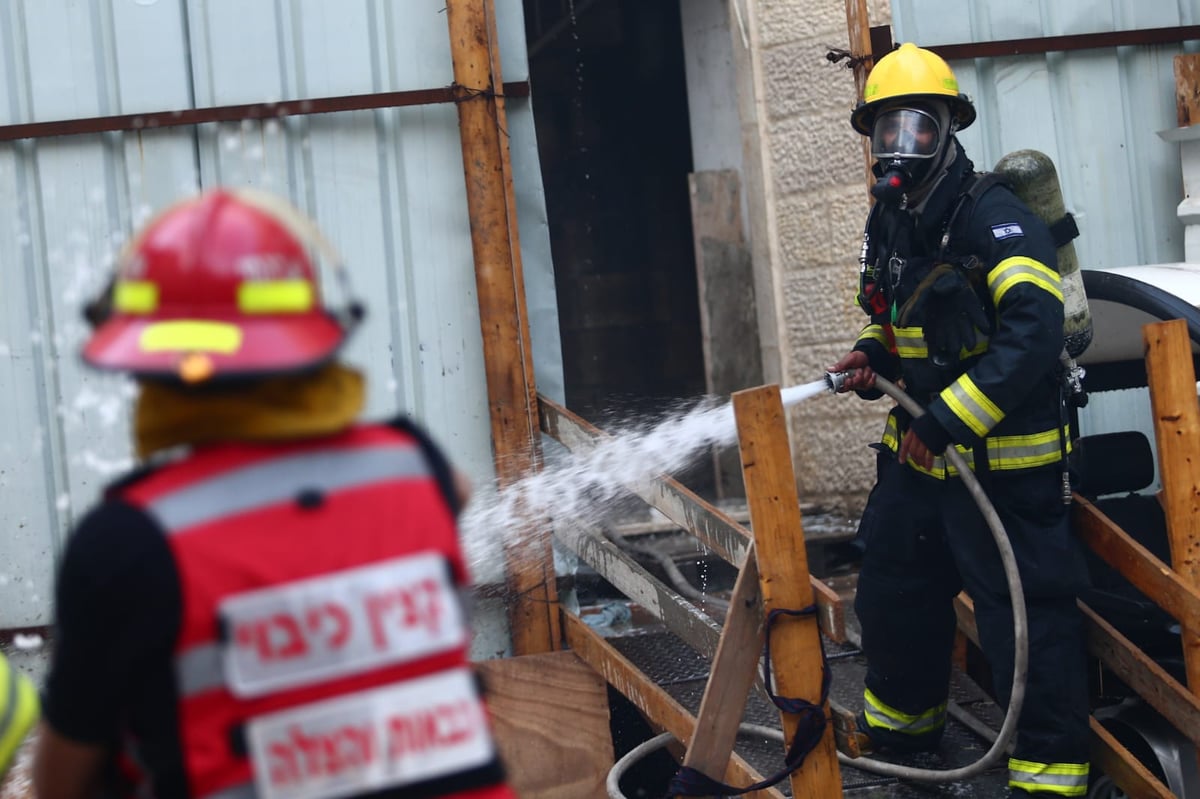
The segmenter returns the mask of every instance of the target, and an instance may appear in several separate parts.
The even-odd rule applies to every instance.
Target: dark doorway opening
[[[556,280],[567,406],[600,425],[612,420],[661,416],[684,399],[703,395],[705,384],[688,184],[692,163],[679,0],[524,0],[534,113],[545,191]],[[695,475],[704,484],[713,478]]]

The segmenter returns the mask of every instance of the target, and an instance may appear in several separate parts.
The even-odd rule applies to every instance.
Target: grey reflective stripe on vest
[[[223,666],[221,659],[221,647],[215,643],[192,647],[176,656],[175,663],[178,691],[182,699],[225,686]]]
[[[1063,444],[1060,435],[1066,437],[1068,453],[1070,449],[1070,429],[1068,425],[1061,433],[1058,429],[1025,436],[1009,436],[998,439],[988,439],[988,453],[989,461],[996,464],[996,468],[1025,468],[1061,461]],[[1014,439],[1021,440],[1017,444]]]
[[[150,504],[147,509],[170,535],[200,524],[258,508],[293,500],[303,490],[326,492],[387,480],[423,477],[429,473],[423,454],[414,445],[313,451],[279,458],[226,472],[167,494]],[[180,697],[188,697],[221,687],[225,684],[220,645],[214,642],[191,647],[175,656],[175,667]]]
[[[210,521],[294,499],[300,491],[310,489],[325,492],[391,479],[427,476],[429,472],[422,455],[416,446],[391,446],[342,450],[311,451],[275,459],[227,472],[167,494],[151,503],[147,509],[170,534]]]
[[[249,781],[228,787],[219,791],[202,796],[196,797],[194,799],[255,799],[257,792],[253,781]]]

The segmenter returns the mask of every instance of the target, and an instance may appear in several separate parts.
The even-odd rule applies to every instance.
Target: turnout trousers
[[[951,600],[964,588],[973,599],[981,646],[990,668],[999,700],[1007,708],[1013,677],[1014,631],[1009,591],[997,547],[981,511],[959,478],[937,479],[901,465],[889,451],[878,457],[878,475],[858,530],[865,548],[855,604],[862,629],[862,646],[868,661],[865,689],[902,719],[922,719],[927,723],[905,730],[935,745],[942,733],[956,623]],[[1069,509],[1060,498],[1061,467],[1053,465],[1026,470],[985,473],[981,481],[1005,528],[1016,556],[1026,601],[1029,650],[1027,685],[1010,771],[1010,780],[1018,780],[1023,767],[1057,773],[1060,765],[1088,763],[1088,705],[1084,632],[1076,597],[1088,582],[1082,545],[1069,529]],[[1074,790],[1047,788],[1053,792],[1075,795]]]

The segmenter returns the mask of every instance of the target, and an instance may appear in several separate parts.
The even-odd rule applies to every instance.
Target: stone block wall
[[[779,374],[784,387],[821,379],[827,366],[849,350],[866,318],[853,304],[857,286],[857,260],[864,221],[869,208],[862,138],[849,127],[848,117],[857,99],[852,71],[825,58],[829,49],[846,49],[848,40],[845,0],[759,0],[750,19],[754,26],[760,72],[760,145],[766,149],[764,165],[767,201],[775,218],[774,279],[776,294],[773,311],[780,348]],[[853,396],[824,394],[795,406],[789,414],[797,481],[802,500],[836,504],[853,513],[860,509],[874,480],[874,455],[867,445],[878,440],[890,400],[866,403]],[[869,0],[870,25],[888,24],[891,14],[888,0]]]

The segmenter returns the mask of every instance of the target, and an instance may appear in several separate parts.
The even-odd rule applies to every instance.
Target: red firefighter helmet
[[[309,247],[329,249],[311,221],[281,199],[248,190],[212,190],[168,208],[149,223],[122,252],[107,301],[111,305],[83,349],[83,360],[99,369],[125,371],[144,377],[173,377],[188,382],[300,372],[327,362],[337,351],[362,313],[353,303],[347,314],[335,315],[323,307]]]

